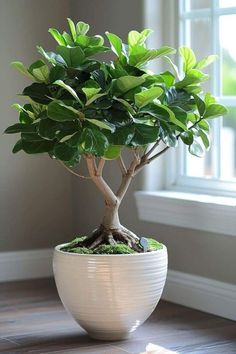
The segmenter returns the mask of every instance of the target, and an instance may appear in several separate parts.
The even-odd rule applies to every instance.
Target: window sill
[[[213,232],[227,235],[236,236],[236,198],[198,194],[169,191],[159,191],[155,192],[137,191],[135,195],[139,218],[142,220],[146,221],[171,225],[193,229]]]

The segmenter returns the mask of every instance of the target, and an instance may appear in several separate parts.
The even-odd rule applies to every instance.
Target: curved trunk
[[[101,224],[106,230],[110,230],[119,229],[121,228],[118,211],[119,209],[119,203],[114,204],[116,205],[110,205],[106,204],[105,207],[105,211],[103,219]]]
[[[107,244],[114,245],[118,243],[123,243],[127,245],[138,252],[142,252],[142,248],[139,243],[139,237],[132,232],[121,225],[119,219],[118,210],[121,203],[133,178],[136,166],[140,161],[136,151],[134,151],[134,157],[128,169],[122,164],[122,180],[117,192],[115,194],[103,178],[102,173],[105,162],[105,160],[101,158],[97,167],[95,158],[89,155],[85,156],[89,174],[96,186],[103,196],[105,203],[105,213],[102,222],[98,228],[93,231],[92,235],[83,241],[79,242],[79,246],[85,246],[93,249],[102,244]]]

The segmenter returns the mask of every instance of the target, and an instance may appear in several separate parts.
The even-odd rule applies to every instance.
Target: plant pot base
[[[103,332],[97,331],[95,332],[88,332],[89,337],[90,337],[93,339],[105,341],[120,341],[128,339],[130,335],[130,333],[125,332],[115,332],[117,333],[111,332]]]
[[[165,246],[160,250],[147,253],[111,255],[82,255],[60,251],[62,245],[56,247],[54,254],[54,260],[53,265],[56,284],[61,299],[67,311],[71,314],[81,327],[85,329],[91,338],[102,340],[125,340],[140,325],[148,318],[155,308],[161,296],[166,279],[167,267],[167,251]]]

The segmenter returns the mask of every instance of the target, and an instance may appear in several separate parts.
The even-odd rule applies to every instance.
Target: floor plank
[[[164,347],[167,353],[192,354],[236,354],[236,323],[225,319],[166,302],[161,302],[147,322],[133,333],[129,340],[108,343],[90,339],[83,329],[79,327],[65,311],[61,304],[57,294],[53,280],[49,279],[31,281],[4,283],[0,284],[0,353],[20,353],[25,354],[54,353],[67,354],[71,353],[84,354],[122,354],[126,353],[137,354],[145,351],[146,346],[149,342]]]

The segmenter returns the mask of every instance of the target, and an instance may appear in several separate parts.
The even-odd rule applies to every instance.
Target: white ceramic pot
[[[155,308],[161,296],[165,283],[167,271],[167,250],[165,246],[160,250],[146,253],[121,255],[82,255],[60,251],[60,248],[64,245],[60,245],[55,248],[53,264],[55,279],[60,298],[65,307],[78,323],[82,327],[86,330],[91,337],[104,340],[113,340],[124,339],[148,318]]]

